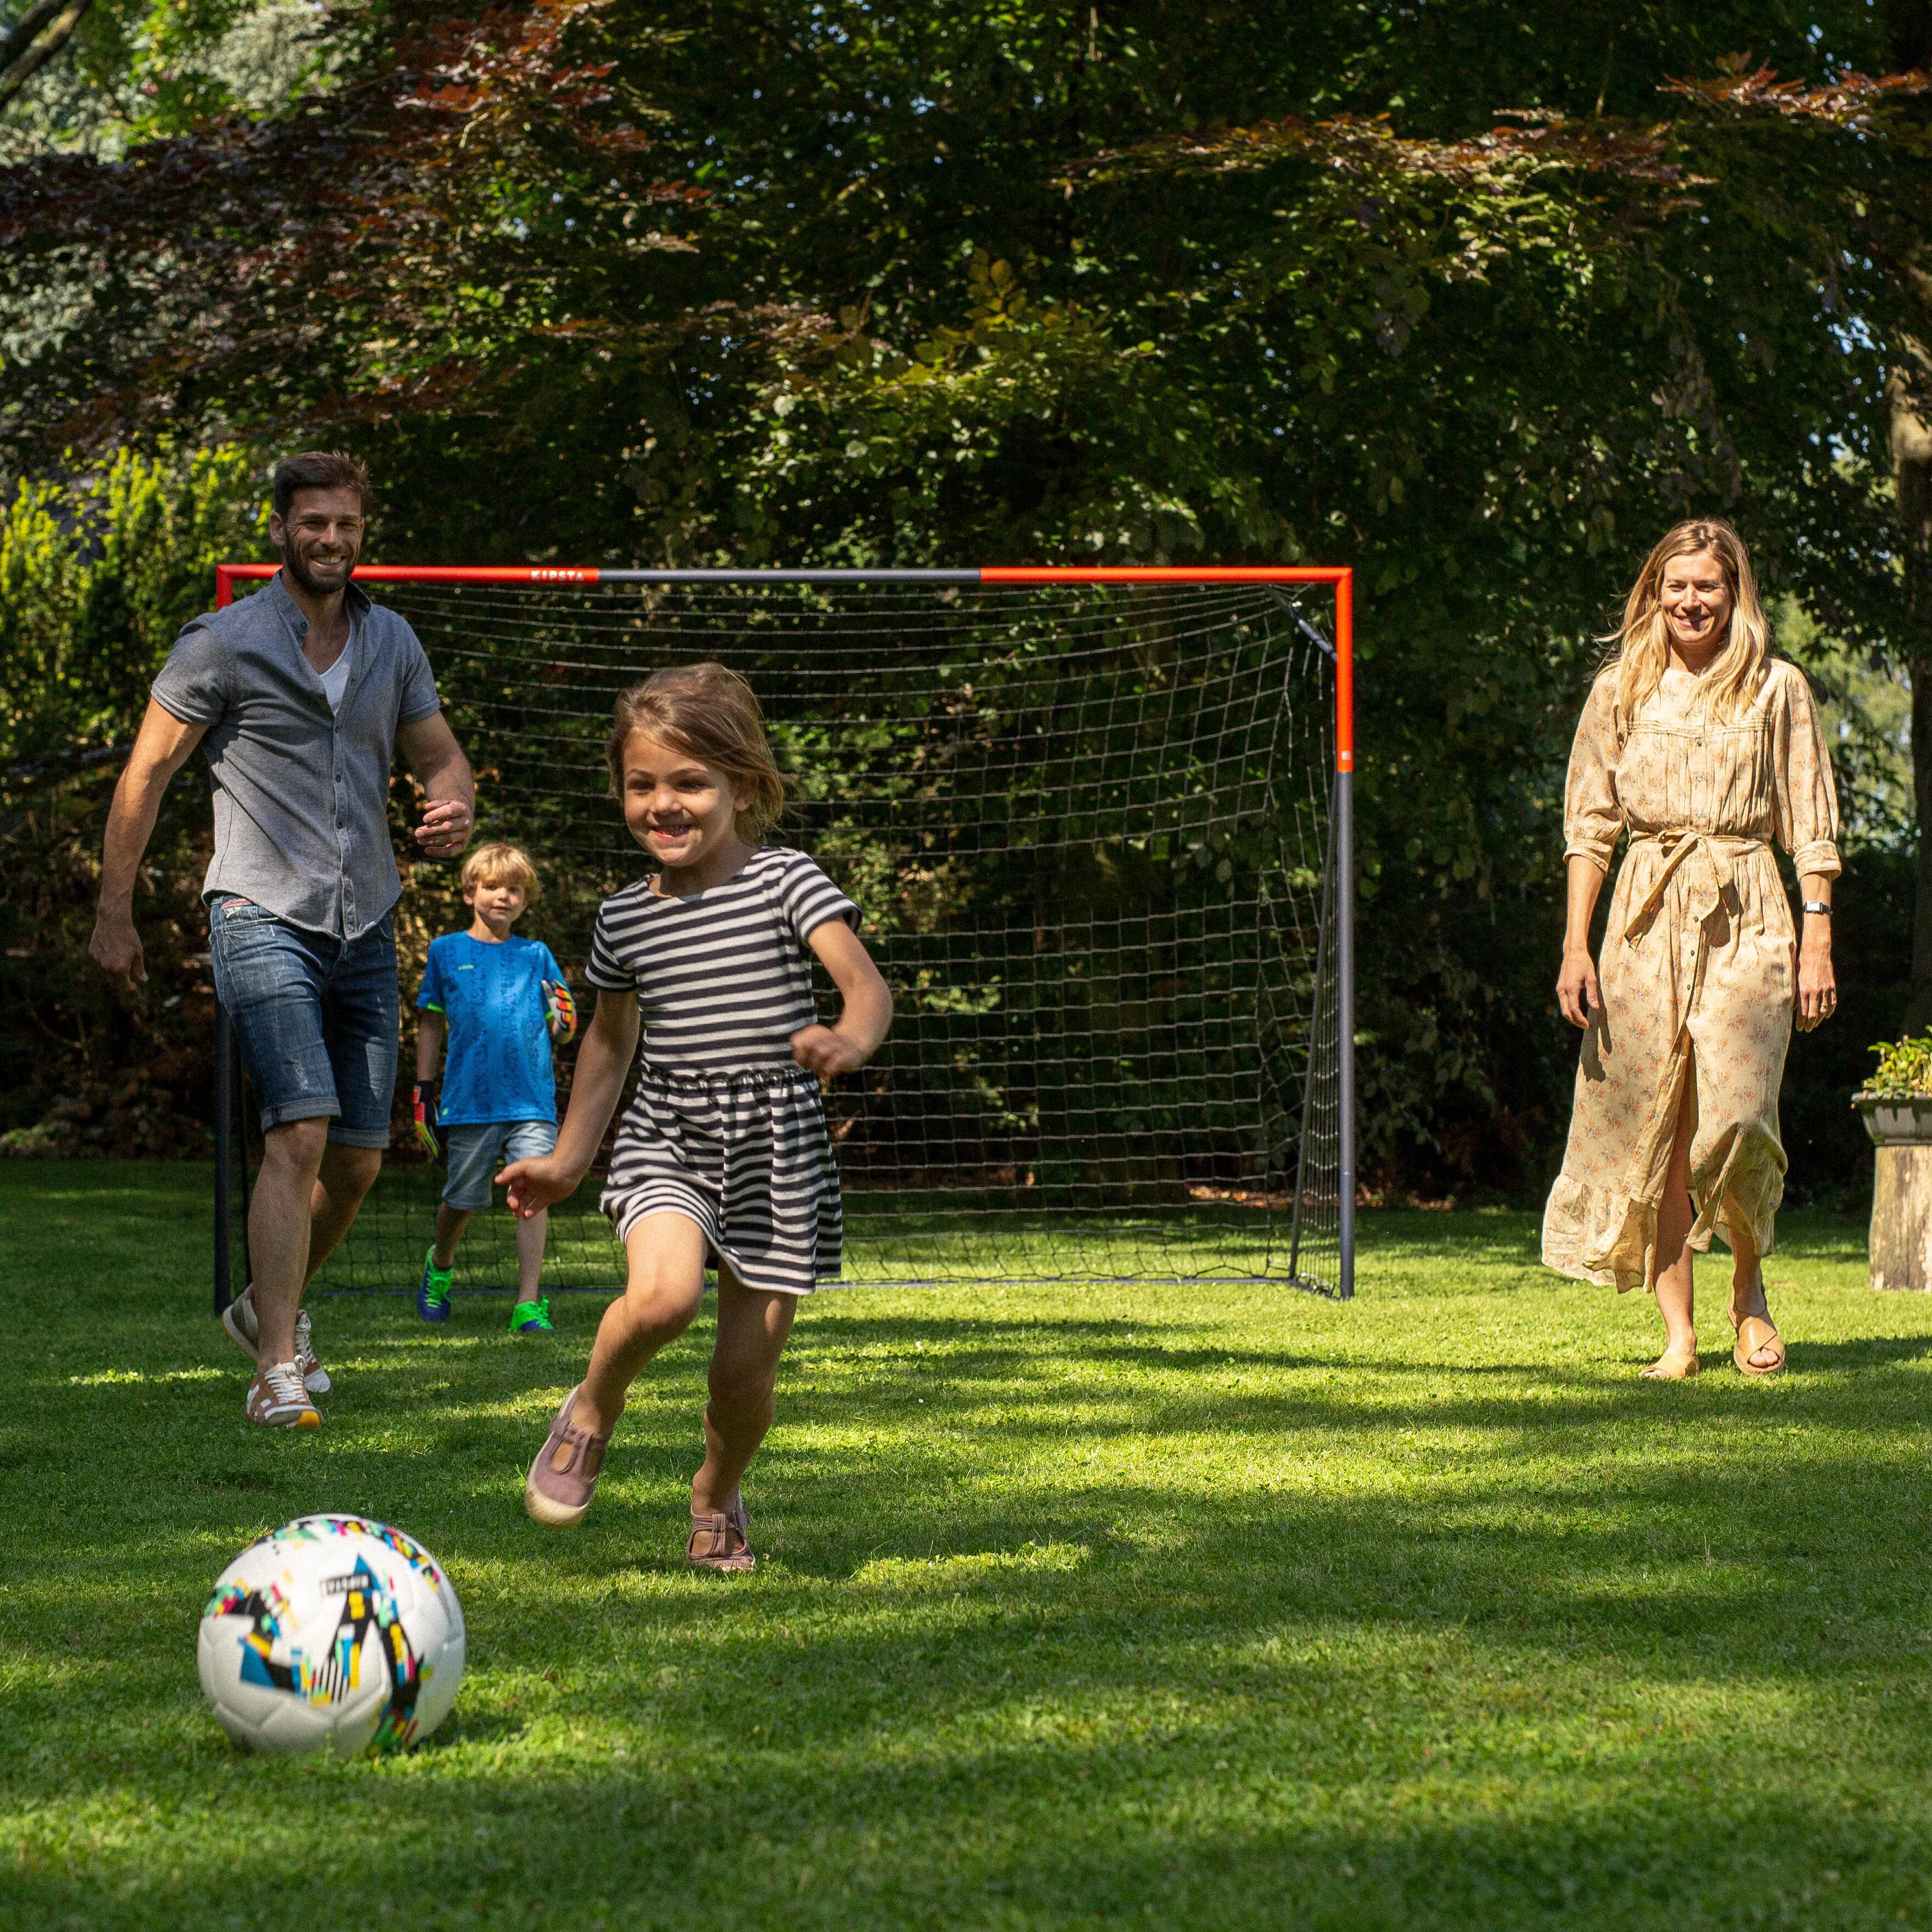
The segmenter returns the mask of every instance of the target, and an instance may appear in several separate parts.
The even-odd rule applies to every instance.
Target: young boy
[[[416,1111],[418,1136],[433,1155],[438,1151],[439,1127],[447,1144],[448,1178],[418,1292],[418,1314],[432,1324],[447,1320],[455,1247],[473,1213],[490,1205],[493,1178],[506,1162],[550,1153],[558,1138],[550,1037],[567,1042],[575,1030],[574,1007],[560,968],[547,946],[512,935],[512,928],[539,889],[535,866],[519,848],[501,842],[484,844],[468,857],[460,872],[464,899],[474,915],[468,931],[442,935],[430,943],[420,996]],[[512,1333],[550,1332],[548,1298],[538,1295],[548,1217],[540,1214],[515,1223],[519,1288],[509,1326]],[[446,1032],[448,1059],[439,1093],[435,1075]]]

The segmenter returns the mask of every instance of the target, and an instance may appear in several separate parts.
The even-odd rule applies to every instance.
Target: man
[[[263,1128],[264,1149],[248,1224],[254,1282],[223,1318],[230,1335],[256,1363],[245,1406],[250,1420],[268,1426],[316,1426],[329,1379],[315,1359],[302,1298],[308,1282],[352,1223],[387,1146],[398,1048],[398,980],[391,914],[400,890],[386,808],[396,746],[424,787],[428,804],[414,838],[427,856],[459,854],[474,823],[471,770],[444,718],[427,658],[409,625],[352,585],[370,488],[362,465],[340,453],[305,452],[277,465],[269,530],[283,568],[260,592],[188,625],[164,662],[110,812],[93,958],[124,988],[147,976],[131,906],[135,880],[167,784],[198,743],[204,746],[214,782],[215,852],[205,880],[216,991],[236,1027]]]

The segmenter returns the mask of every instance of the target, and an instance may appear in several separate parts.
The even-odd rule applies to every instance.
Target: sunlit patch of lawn
[[[518,1487],[550,1407],[578,1372],[600,1304],[560,1297],[555,1339],[506,1336],[502,1298],[460,1298],[448,1330],[427,1330],[400,1296],[318,1303],[317,1343],[340,1380],[320,1432],[270,1436],[242,1422],[243,1364],[208,1315],[207,1173],[192,1167],[0,1166],[8,1236],[0,1289],[0,1924],[1075,1928],[1932,1925],[1932,1627],[1924,1566],[1932,1303],[1869,1290],[1856,1227],[1790,1216],[1769,1273],[1792,1372],[1748,1384],[1730,1369],[1718,1261],[1704,1270],[1706,1376],[1672,1387],[1635,1378],[1657,1345],[1653,1310],[1543,1272],[1528,1215],[1366,1214],[1360,1298],[1348,1306],[1252,1285],[856,1288],[809,1304],[783,1376],[779,1425],[746,1487],[761,1567],[739,1580],[692,1576],[680,1562],[708,1341],[702,1322],[641,1382],[590,1520],[560,1536],[524,1519]],[[471,1670],[447,1732],[411,1759],[344,1766],[249,1760],[230,1747],[200,1702],[193,1635],[209,1581],[236,1549],[282,1520],[320,1508],[356,1509],[406,1525],[448,1564],[469,1615]]]

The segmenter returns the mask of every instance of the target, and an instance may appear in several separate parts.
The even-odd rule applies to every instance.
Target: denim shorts
[[[218,894],[209,901],[212,957],[217,995],[235,1028],[262,1130],[304,1119],[330,1119],[329,1141],[346,1146],[380,1149],[388,1147],[398,1055],[399,1010],[397,958],[391,916],[352,941],[292,926],[248,898]]]
[[[458,1211],[472,1211],[490,1207],[494,1175],[508,1161],[542,1156],[554,1151],[559,1130],[553,1121],[534,1120],[453,1124],[447,1128],[448,1180],[442,1198],[445,1204]]]

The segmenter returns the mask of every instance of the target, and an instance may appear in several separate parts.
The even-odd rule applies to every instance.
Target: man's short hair
[[[529,900],[534,901],[539,890],[538,874],[531,858],[520,848],[508,842],[495,842],[477,848],[465,860],[460,874],[460,887],[466,892],[480,885],[503,886],[522,889]]]
[[[302,490],[351,488],[358,492],[365,516],[371,506],[373,493],[365,466],[345,452],[309,451],[286,457],[278,462],[272,476],[273,505],[276,514],[286,520],[295,494]]]

